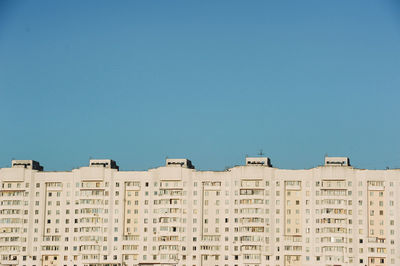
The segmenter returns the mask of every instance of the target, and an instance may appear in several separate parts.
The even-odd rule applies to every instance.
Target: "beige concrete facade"
[[[290,170],[274,168],[267,157],[248,157],[243,166],[238,166],[222,171],[197,171],[188,159],[168,159],[165,166],[145,171],[121,171],[113,160],[91,160],[89,166],[63,172],[46,172],[37,162],[30,160],[13,160],[11,167],[0,169],[0,265],[178,265],[182,266],[205,265],[283,266],[288,265],[400,265],[400,214],[397,210],[400,203],[400,170],[368,170],[352,168],[347,157],[326,157],[324,165],[310,169]]]

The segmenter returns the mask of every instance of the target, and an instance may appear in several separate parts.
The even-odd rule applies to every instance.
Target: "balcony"
[[[135,180],[137,181],[126,181],[125,183],[125,187],[140,187],[141,185],[141,181],[139,180]]]
[[[165,198],[180,199],[182,196],[182,190],[176,190],[168,189],[162,188],[164,189],[160,189],[158,196],[163,199]]]
[[[385,243],[385,239],[383,238],[372,237],[368,238],[368,243]]]
[[[302,237],[300,236],[291,235],[287,235],[285,236],[284,237],[284,241],[290,242],[294,242],[299,243],[297,242],[302,242]]]
[[[123,237],[123,241],[140,241],[140,236],[138,235],[124,235]]]
[[[244,254],[242,257],[243,259],[243,263],[247,265],[248,264],[260,264],[261,262],[261,256],[258,252],[258,254]]]
[[[106,188],[104,183],[102,182],[82,182],[80,189],[81,191],[88,190],[105,190]],[[52,189],[53,191],[53,188]]]
[[[383,185],[368,185],[368,190],[371,191],[383,191],[385,190],[385,186]]]
[[[205,191],[220,191],[221,189],[221,187],[219,186],[203,185],[205,186],[203,187]]]
[[[19,260],[17,259],[17,255],[15,259],[2,260],[0,261],[0,265],[19,265]]]
[[[347,189],[347,185],[345,180],[322,180],[321,188],[324,189]]]
[[[286,181],[285,186],[285,190],[301,190],[301,181]]]

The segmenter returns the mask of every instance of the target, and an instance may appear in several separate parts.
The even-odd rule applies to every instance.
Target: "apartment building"
[[[59,172],[45,171],[38,162],[31,160],[13,160],[10,168],[0,168],[0,265],[69,265],[171,265],[190,266],[195,265],[226,266],[243,265],[247,266],[348,265],[400,265],[400,212],[395,210],[400,203],[400,170],[369,170],[352,168],[347,157],[326,157],[324,165],[310,169],[290,170],[274,168],[267,157],[246,158],[245,164],[222,171],[197,171],[189,159],[167,159],[165,166],[145,171],[121,171],[114,160],[91,160],[88,167]]]

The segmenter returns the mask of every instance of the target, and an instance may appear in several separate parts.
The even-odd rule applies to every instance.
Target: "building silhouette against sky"
[[[191,161],[186,159],[167,159],[165,166],[145,171],[121,171],[114,160],[90,160],[89,166],[70,171],[46,172],[38,162],[31,160],[13,160],[11,168],[0,168],[0,265],[184,265],[224,265],[273,266],[316,265],[400,265],[400,230],[398,205],[400,201],[400,170],[369,170],[352,168],[347,157],[326,157],[324,165],[310,169],[290,170],[273,168],[268,157],[247,157],[244,165],[232,167],[224,171],[197,171]]]

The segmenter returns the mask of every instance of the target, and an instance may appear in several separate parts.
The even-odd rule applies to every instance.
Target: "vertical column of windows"
[[[79,242],[78,250],[83,262],[89,263],[97,261],[101,258],[103,244],[107,239],[103,231],[103,224],[108,222],[108,218],[105,218],[105,198],[109,192],[105,190],[104,181],[89,180],[85,180],[81,182],[79,189],[77,187],[77,192],[79,196],[79,207],[77,210],[77,214],[74,219],[74,225],[78,226],[79,235],[74,239]]]
[[[182,181],[174,180],[161,180],[159,190],[159,198],[157,201],[158,207],[158,252],[160,260],[164,262],[175,262],[179,260],[181,255],[181,243],[182,235],[185,231],[186,227],[182,226],[183,208],[182,202],[183,186]]]
[[[141,187],[139,181],[128,181],[130,182],[125,182],[124,197],[124,243],[122,247],[124,260],[127,263],[132,263],[139,258],[140,237],[143,231],[140,227],[140,223],[139,222],[141,218],[139,212],[139,208],[141,207],[140,194]]]
[[[234,201],[238,201],[239,208],[238,209],[238,227],[234,227],[240,241],[240,247],[234,246],[235,256],[241,255],[242,262],[246,264],[251,263],[259,264],[262,260],[262,255],[266,245],[265,241],[266,237],[265,234],[266,230],[265,221],[264,200],[265,188],[264,183],[262,178],[242,178],[240,181],[239,197]]]
[[[368,259],[369,265],[376,266],[386,265],[386,221],[385,196],[385,187],[383,181],[367,181],[368,189],[368,194],[367,198],[368,200],[367,204],[368,208]]]
[[[63,193],[63,184],[60,182],[45,182],[45,197],[43,217],[44,224],[42,240],[41,244],[42,256],[43,265],[57,265],[60,258],[61,246],[62,245],[61,238],[63,233],[61,230],[64,226],[64,219],[62,219],[61,210],[63,209],[61,205],[61,197]]]
[[[301,181],[285,181],[285,201],[284,205],[285,207],[284,213],[285,239],[285,251],[284,262],[285,266],[301,266],[301,254],[302,248],[301,244],[302,238],[302,214],[301,216],[303,202],[302,197],[302,192]]]
[[[25,201],[24,197],[27,192],[26,192],[22,182],[4,182],[1,184],[0,195],[0,264],[14,264],[18,263],[18,256],[22,251],[21,243],[26,241],[23,236],[24,231],[23,231],[25,219],[24,215],[27,210],[25,207]]]
[[[322,254],[324,261],[329,264],[342,263],[348,262],[346,254],[348,251],[350,228],[352,212],[348,210],[348,206],[352,206],[352,200],[349,199],[351,195],[351,190],[348,190],[346,179],[324,179],[321,181],[317,181],[317,189],[316,194],[318,195],[316,211],[317,217],[317,222],[316,235],[321,247],[317,247]]]
[[[222,229],[223,213],[221,207],[222,203],[221,186],[221,182],[205,181],[202,184],[202,205],[201,203],[202,211],[201,237],[200,248],[201,256],[200,254],[201,263],[204,264],[206,263],[212,265],[218,264],[219,260],[219,254],[221,250],[221,242]]]

